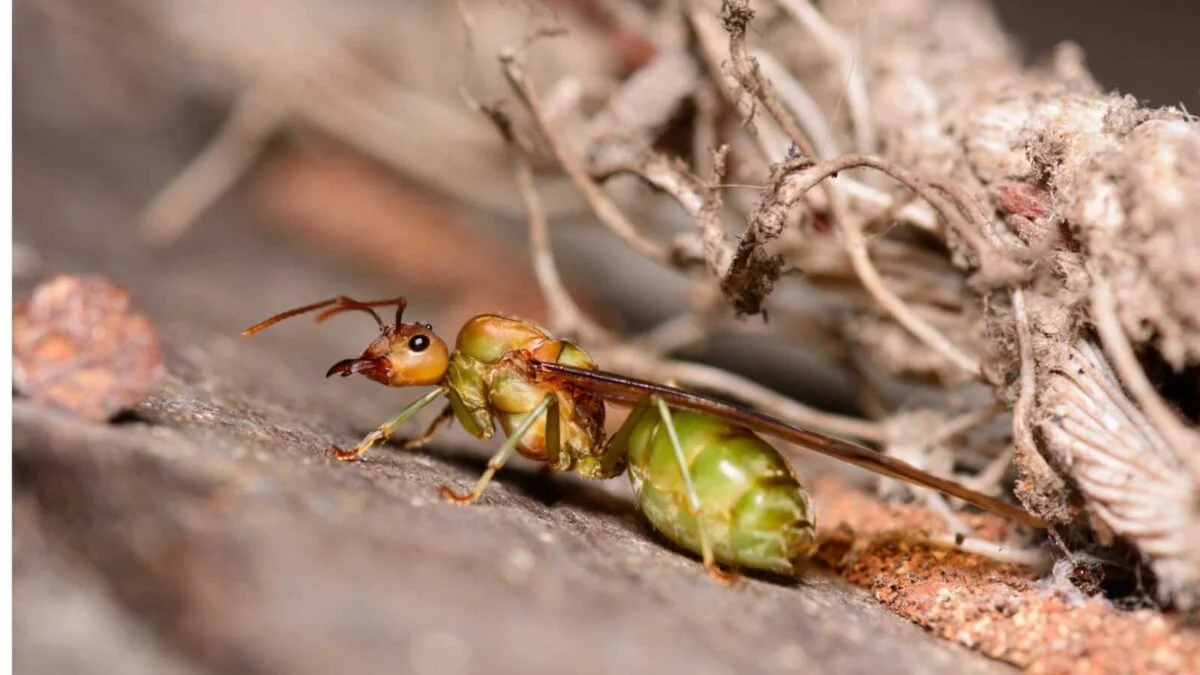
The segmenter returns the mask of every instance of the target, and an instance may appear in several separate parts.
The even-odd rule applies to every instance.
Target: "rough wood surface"
[[[44,115],[47,102],[72,110],[71,90],[20,58],[16,75],[14,237],[22,252],[14,293],[24,296],[36,281],[61,272],[104,274],[127,288],[161,333],[168,373],[157,392],[114,424],[85,424],[18,399],[14,405],[14,667],[21,673],[551,673],[750,672],[871,673],[918,670],[926,673],[1007,672],[1011,669],[929,636],[844,583],[818,572],[792,585],[754,579],[731,591],[714,583],[695,560],[672,551],[651,533],[627,500],[597,487],[547,477],[525,464],[505,471],[479,505],[465,509],[436,501],[436,487],[445,480],[467,481],[481,472],[487,449],[455,439],[416,453],[380,452],[353,466],[334,462],[322,453],[329,442],[351,443],[408,398],[367,383],[323,380],[328,363],[359,348],[368,330],[350,322],[318,331],[302,321],[251,341],[238,338],[239,329],[293,302],[341,293],[394,293],[261,232],[243,214],[221,207],[187,244],[160,253],[138,246],[132,233],[139,207],[198,144],[184,118],[154,132],[104,128],[74,114]],[[418,298],[411,313],[429,313],[436,298]]]

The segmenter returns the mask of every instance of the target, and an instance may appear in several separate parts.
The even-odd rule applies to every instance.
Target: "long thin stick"
[[[552,252],[545,209],[537,192],[529,159],[521,143],[516,139],[511,122],[499,109],[482,106],[470,99],[470,103],[486,114],[495,124],[509,146],[515,173],[517,187],[528,217],[530,240],[530,249],[535,275],[548,306],[552,332],[571,337],[577,336],[588,343],[611,343],[616,339],[592,320],[577,306],[567,290],[558,272]]]
[[[881,424],[867,420],[824,412],[798,402],[775,392],[745,377],[710,366],[693,362],[665,360],[646,357],[635,349],[605,350],[602,361],[608,366],[646,378],[663,381],[673,380],[683,385],[722,393],[773,415],[824,433],[878,443],[885,441],[885,433]]]
[[[954,481],[931,474],[893,457],[867,449],[836,437],[814,432],[757,411],[707,396],[605,372],[573,368],[557,364],[533,362],[534,369],[544,376],[564,380],[601,393],[606,397],[631,403],[648,394],[656,395],[672,406],[714,414],[751,428],[878,474],[937,490],[1018,522],[1035,527],[1046,527],[1043,521],[1020,508],[991,496],[974,491]]]
[[[203,152],[192,160],[175,178],[154,197],[143,213],[140,224],[143,237],[156,244],[166,244],[178,239],[201,214],[242,178],[258,157],[267,141],[276,133],[286,118],[287,112],[271,94],[262,90],[250,90],[239,98],[230,114]]]
[[[854,50],[838,32],[808,0],[777,0],[778,4],[810,33],[819,45],[831,54],[840,67],[845,83],[845,92],[855,133],[855,149],[859,152],[875,152],[874,126],[871,121],[869,97],[863,75],[855,66]]]
[[[562,168],[602,222],[634,250],[651,259],[662,264],[669,264],[671,258],[666,248],[644,237],[615,204],[591,178],[585,170],[582,162],[567,145],[561,142],[548,120],[515,52],[507,51],[500,57],[505,74],[510,84],[525,104]]]

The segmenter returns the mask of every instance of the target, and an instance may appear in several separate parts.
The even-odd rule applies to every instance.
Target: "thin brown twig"
[[[787,172],[777,180],[775,188],[766,198],[754,216],[743,243],[756,231],[770,232],[782,229],[783,223],[791,209],[809,189],[828,178],[848,169],[863,166],[875,168],[898,180],[928,199],[936,208],[943,206],[948,209],[947,218],[962,219],[962,215],[926,185],[906,172],[899,171],[888,162],[864,155],[847,155],[833,160]],[[973,376],[981,376],[979,359],[962,351],[939,331],[919,316],[889,289],[868,256],[866,239],[858,221],[850,218],[838,219],[844,238],[844,244],[856,274],[863,286],[886,312],[918,339]],[[727,278],[737,272],[742,253],[740,246]],[[740,272],[745,273],[745,264]]]
[[[144,211],[140,223],[142,235],[150,242],[161,245],[173,242],[246,173],[257,159],[266,143],[282,126],[288,113],[274,94],[263,89],[254,89],[240,95],[233,109],[206,148],[197,156],[166,186],[154,197]]]
[[[659,381],[674,380],[684,385],[719,392],[768,413],[811,429],[835,436],[853,438],[871,442],[883,442],[884,428],[876,422],[824,412],[802,404],[758,384],[750,379],[710,366],[691,362],[668,360],[648,356],[636,347],[605,349],[603,361],[612,367],[635,376]]]
[[[604,167],[605,173],[601,176],[606,177],[617,174],[629,174],[635,176],[672,197],[689,216],[696,218],[701,212],[708,198],[709,188],[704,182],[690,172],[686,166],[679,160],[654,151],[642,151],[633,156],[625,156],[619,161],[611,161]]]
[[[720,189],[710,187],[701,209],[695,218],[700,234],[710,273],[716,278],[722,277],[728,268],[732,257],[732,251],[728,241],[722,215],[723,201]],[[711,164],[710,185],[719,185],[725,174],[729,145],[723,145],[711,153],[712,160]]]
[[[714,17],[699,11],[690,11],[688,17],[696,35],[699,51],[708,68],[711,77],[718,85],[718,89],[729,104],[738,109],[747,108],[750,104],[742,97],[736,96],[725,83],[720,66],[722,48],[727,48],[728,42],[719,40],[721,30]],[[892,208],[894,201],[890,196],[866,184],[848,178],[833,187],[844,193],[847,199],[854,201],[859,207],[866,206],[877,208],[880,213],[888,213]],[[895,208],[895,216],[923,230],[935,232],[939,226],[937,217],[926,203],[917,203]],[[771,138],[771,131],[775,127],[768,127],[761,132],[749,117],[749,112],[742,112],[747,116],[742,126],[757,144],[761,155],[766,161],[775,161],[780,144],[778,139]],[[811,196],[813,207],[820,209],[831,209],[828,199],[820,192]]]
[[[723,147],[713,152],[712,173],[707,184],[689,171],[682,161],[655,151],[641,151],[634,156],[617,159],[621,152],[609,152],[604,175],[627,174],[635,176],[672,197],[698,226],[705,264],[715,279],[720,277],[729,264],[732,254],[732,249],[727,237],[722,217],[723,201],[720,189],[712,186],[723,178],[728,147]]]
[[[722,31],[720,25],[715,17],[697,9],[689,8],[686,14],[696,38],[697,48],[715,87],[730,106],[742,112],[743,118],[742,128],[757,145],[762,158],[771,163],[778,158],[778,148],[782,147],[781,139],[774,138],[776,129],[772,124],[760,129],[755,123],[751,111],[754,105],[743,96],[737,96],[725,79],[721,65],[728,53],[729,40],[722,40]],[[857,205],[874,207],[881,213],[889,212],[894,200],[888,195],[866,184],[848,178],[833,187],[844,193],[847,199],[854,201]],[[923,230],[936,232],[938,228],[937,216],[926,203],[907,204],[895,210],[896,217]],[[821,192],[811,196],[811,202],[816,209],[831,209],[829,202]],[[736,154],[742,161],[746,160],[745,153]],[[767,173],[764,166],[762,173]]]
[[[774,85],[777,95],[783,99],[808,138],[814,143],[815,159],[825,159],[842,154],[827,120],[814,99],[804,86],[799,82],[767,52],[759,49],[752,49],[749,53],[764,74],[766,80]]]
[[[737,95],[730,83],[726,80],[722,65],[726,59],[729,41],[724,39],[721,28],[715,17],[697,9],[687,9],[687,19],[695,34],[698,48],[710,77],[727,103],[741,114],[741,128],[754,142],[758,148],[762,160],[768,163],[776,160],[780,148],[784,147],[784,140],[781,133],[771,125],[760,129],[755,121],[753,98]]]
[[[511,119],[498,105],[483,105],[471,92],[465,75],[458,93],[469,108],[484,115],[496,128],[508,148],[514,171],[516,185],[528,218],[531,257],[535,275],[546,301],[552,332],[570,337],[578,337],[584,341],[604,344],[612,342],[616,339],[584,313],[574,302],[561,279],[555,263],[550,242],[546,211],[537,190],[527,148],[517,133]],[[466,33],[467,46],[473,49],[475,24],[473,17],[460,2],[457,8]]]
[[[547,302],[551,332],[591,344],[606,344],[615,341],[614,337],[588,317],[574,302],[559,275],[550,244],[546,213],[536,189],[529,159],[521,143],[517,141],[511,122],[498,107],[478,106],[496,126],[508,144],[512,158],[517,188],[528,215],[531,257],[536,277]]]
[[[641,254],[661,264],[670,265],[670,255],[666,248],[644,237],[615,204],[592,179],[583,167],[583,163],[566,144],[561,141],[545,116],[538,98],[515,52],[507,49],[500,57],[504,72],[510,84],[532,115],[541,134],[546,140],[559,163],[574,185],[583,195],[599,219],[631,248]]]
[[[725,30],[729,33],[732,72],[738,83],[764,106],[800,151],[810,158],[816,158],[817,154],[814,145],[792,113],[782,105],[774,91],[763,76],[757,63],[749,54],[746,44],[746,32],[754,14],[746,0],[724,0],[721,16]]]
[[[1037,379],[1032,330],[1024,290],[1014,288],[1010,294],[1018,345],[1018,355],[1020,362],[1020,390],[1012,412],[1013,459],[1035,484],[1033,489],[1040,493],[1062,494],[1066,487],[1061,477],[1051,468],[1038,450],[1030,423],[1037,400]]]
[[[864,78],[860,70],[855,67],[855,52],[847,41],[808,0],[777,0],[778,4],[810,33],[819,45],[832,55],[841,70],[845,85],[845,93],[854,130],[856,151],[867,153],[874,152],[876,144],[870,110],[870,102]]]
[[[762,246],[782,234],[786,213],[777,218],[758,218],[757,213],[744,235],[728,271],[722,281],[722,286],[740,313],[759,313],[762,309],[762,304],[783,271],[782,260],[777,256],[765,255]],[[749,55],[746,45],[746,32],[754,14],[746,0],[724,0],[721,15],[724,28],[729,34],[729,46],[734,77],[745,90],[762,103],[804,156],[788,158],[779,172],[781,176],[787,173],[787,164],[815,160],[817,156],[813,144],[800,127],[794,116],[781,105],[772,88],[762,75],[758,65]],[[840,224],[850,220],[850,214],[842,195],[830,183],[820,183],[833,219]]]

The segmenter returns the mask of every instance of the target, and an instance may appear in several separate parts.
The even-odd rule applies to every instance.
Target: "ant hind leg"
[[[705,567],[714,578],[724,585],[729,585],[740,577],[737,573],[724,571],[716,562],[711,537],[704,520],[703,509],[690,474],[690,469],[678,437],[669,408],[661,398],[652,397],[667,433],[680,469],[692,514],[695,518],[701,543],[701,553]]]

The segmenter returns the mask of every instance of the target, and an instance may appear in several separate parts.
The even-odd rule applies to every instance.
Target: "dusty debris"
[[[1035,673],[1131,673],[1144,674],[1193,673],[1200,660],[1200,629],[1186,624],[1181,617],[1148,609],[1122,610],[1104,597],[1079,590],[1077,570],[1086,572],[1085,565],[1062,561],[1048,579],[1028,568],[996,563],[981,556],[922,543],[922,537],[947,532],[943,519],[926,507],[888,504],[827,475],[813,482],[811,489],[819,516],[822,560],[850,582],[863,587],[891,609],[940,636]],[[1001,543],[1012,537],[1012,525],[991,515],[964,515],[975,537]]]
[[[31,297],[16,303],[13,315],[13,367],[14,387],[22,394],[42,404],[60,408],[89,420],[105,421],[127,409],[148,394],[165,371],[157,335],[149,320],[132,310],[129,292],[104,278],[92,276],[60,276],[38,285]]]

